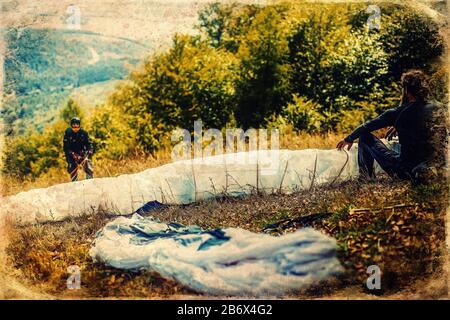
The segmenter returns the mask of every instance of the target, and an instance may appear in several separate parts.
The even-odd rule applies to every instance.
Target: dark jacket
[[[368,133],[386,127],[393,126],[397,131],[401,147],[400,158],[400,164],[405,170],[410,170],[420,163],[425,161],[430,162],[442,161],[442,155],[445,157],[446,140],[447,136],[445,116],[442,112],[442,108],[433,102],[416,101],[414,102],[405,104],[385,112],[378,117],[361,125],[345,138],[345,141],[352,142],[360,137],[363,133]]]
[[[82,128],[76,133],[70,127],[66,129],[64,136],[64,141],[63,145],[64,151],[67,161],[72,161],[71,151],[79,155],[86,155],[89,151],[93,152],[93,146],[91,141],[90,141],[88,133]]]

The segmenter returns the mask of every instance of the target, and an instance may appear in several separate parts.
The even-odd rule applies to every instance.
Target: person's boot
[[[424,164],[420,164],[420,165],[416,167],[412,170],[411,179],[413,185],[422,185],[429,184],[438,180],[438,173],[436,168],[432,166],[428,166]]]
[[[357,179],[357,182],[362,183],[375,183],[377,180],[375,174],[374,174],[371,176],[368,175],[364,173],[360,172],[360,173]]]

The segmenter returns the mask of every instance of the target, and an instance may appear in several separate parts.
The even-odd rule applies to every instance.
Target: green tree
[[[70,123],[70,121],[73,117],[77,117],[83,120],[84,116],[84,114],[81,108],[75,101],[73,98],[69,98],[65,106],[61,109],[60,114],[60,119],[64,120],[66,123]]]
[[[237,55],[240,60],[240,76],[238,80],[236,96],[238,108],[235,115],[239,124],[244,127],[258,127],[264,123],[264,119],[273,113],[278,113],[281,109],[290,99],[289,81],[288,77],[290,66],[287,62],[288,51],[287,32],[289,31],[288,22],[286,18],[287,10],[286,6],[270,6],[264,8],[256,15],[248,32],[240,45]]]
[[[286,119],[287,123],[292,124],[294,128],[300,131],[312,132],[316,132],[322,130],[322,123],[324,120],[324,115],[320,112],[321,106],[316,103],[298,96],[294,95],[292,103],[289,103],[282,111],[281,115]]]
[[[201,120],[209,127],[221,128],[227,123],[235,108],[234,98],[237,69],[237,61],[235,56],[223,49],[216,49],[211,47],[205,42],[196,37],[177,35],[174,39],[172,47],[168,52],[155,56],[147,62],[142,71],[135,72],[130,76],[131,83],[122,87],[112,98],[112,104],[121,108],[129,116],[129,126],[137,130],[136,137],[138,143],[144,150],[151,151],[160,146],[174,128],[179,127],[192,129],[194,120]]]
[[[434,67],[444,52],[444,41],[439,29],[438,24],[422,13],[417,12],[407,5],[385,3],[380,5],[382,17],[380,32],[372,32],[377,36],[379,41],[388,55],[389,67],[389,71],[394,81],[398,81],[404,71],[417,68],[427,71],[429,73],[436,71]],[[350,22],[354,30],[362,30],[366,28],[366,22],[369,14],[363,10],[359,10],[351,17]]]
[[[136,129],[130,126],[130,121],[127,114],[126,115],[120,107],[108,103],[97,107],[94,111],[88,122],[87,127],[88,130],[96,151],[96,157],[99,158],[120,159],[128,156],[134,152],[138,152],[137,139],[137,133]]]
[[[261,10],[261,7],[256,5],[243,5],[235,3],[231,4],[226,4],[214,3],[206,6],[199,14],[199,24],[197,27],[205,36],[210,45],[216,48],[224,48],[234,53],[238,51],[240,45],[249,30],[253,20],[258,12]]]
[[[232,13],[234,9],[239,5],[236,4],[224,5],[217,2],[206,5],[204,9],[199,12],[199,24],[198,26],[199,30],[205,33],[211,46],[218,48],[223,44],[223,39],[224,35],[228,28],[229,21],[231,20]]]
[[[35,132],[20,136],[9,138],[6,142],[2,172],[21,178],[30,177],[35,178],[46,172],[52,167],[63,167],[65,162],[62,147],[64,130],[67,125],[61,120],[48,127],[41,133]]]
[[[289,39],[289,60],[291,67],[290,77],[291,81],[292,94],[302,96],[321,105],[320,111],[324,117],[322,124],[322,130],[333,130],[338,127],[352,128],[354,123],[340,123],[353,118],[345,116],[364,106],[363,116],[371,116],[376,105],[376,110],[383,110],[390,107],[394,107],[397,102],[393,98],[398,92],[389,75],[389,69],[388,57],[376,35],[365,30],[352,30],[348,22],[350,10],[341,9],[332,13],[322,10],[313,13],[296,25],[292,34]]]

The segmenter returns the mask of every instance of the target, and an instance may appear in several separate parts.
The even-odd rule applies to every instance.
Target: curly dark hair
[[[423,100],[427,99],[430,91],[429,86],[429,78],[423,71],[419,70],[413,70],[406,72],[402,75],[401,80],[401,84],[403,88],[417,99]]]

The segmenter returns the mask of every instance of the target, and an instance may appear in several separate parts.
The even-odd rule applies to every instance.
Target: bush
[[[279,113],[290,99],[289,80],[288,75],[290,67],[287,60],[288,49],[287,34],[289,32],[287,14],[287,8],[283,6],[269,6],[261,10],[255,17],[247,33],[244,37],[237,53],[240,61],[240,73],[236,85],[236,91],[237,109],[235,114],[238,122],[243,128],[258,127],[264,124],[264,119],[274,113]]]
[[[394,81],[398,81],[403,73],[408,70],[418,68],[433,73],[434,69],[434,65],[444,52],[444,41],[439,31],[439,26],[430,18],[420,13],[415,11],[410,7],[397,4],[380,4],[382,19],[380,32],[373,31],[388,56],[390,77],[391,75]],[[364,9],[359,11],[351,17],[350,22],[354,30],[360,30],[365,29],[368,14]]]
[[[242,127],[279,126],[307,132],[349,131],[364,121],[387,109],[398,105],[400,96],[398,80],[403,71],[418,67],[430,74],[434,73],[432,97],[443,102],[448,101],[446,70],[437,63],[443,52],[443,42],[436,23],[405,6],[382,4],[382,27],[380,31],[366,29],[367,15],[365,5],[301,4],[290,3],[263,6],[210,4],[199,14],[199,35],[176,35],[170,48],[164,52],[152,55],[119,86],[104,105],[98,107],[85,123],[95,143],[98,158],[121,159],[136,153],[152,153],[169,145],[171,131],[178,127],[192,130],[194,120],[202,120],[205,128],[223,129],[228,123]],[[56,122],[41,134],[33,133],[7,141],[6,170],[21,176],[37,175],[60,163],[64,122]],[[70,100],[60,116],[66,121],[75,114],[80,115],[79,107]],[[14,122],[14,112],[5,113],[10,122]],[[30,112],[19,105],[14,105],[18,112]]]
[[[293,102],[288,104],[283,110],[281,114],[284,119],[286,119],[286,122],[293,125],[293,127],[299,131],[314,132],[320,131],[322,127],[322,123],[324,120],[324,116],[320,112],[321,106],[318,104],[310,100],[306,100],[305,98],[295,95],[293,98]]]
[[[383,91],[389,87],[387,56],[374,36],[366,32],[351,32],[349,26],[342,22],[342,18],[322,13],[313,15],[297,25],[294,32],[289,41],[290,51],[290,61],[292,69],[290,76],[294,93],[301,95],[320,104],[324,113],[330,110],[334,113],[340,113],[344,107],[347,111],[353,102],[366,101],[374,95],[383,95]],[[349,103],[339,103],[341,99]]]
[[[192,130],[194,121],[201,119],[206,126],[216,128],[222,128],[229,120],[235,109],[234,99],[237,70],[237,61],[234,55],[222,49],[214,49],[197,37],[181,36],[175,36],[172,48],[168,52],[155,56],[145,64],[143,70],[134,72],[130,77],[130,83],[119,89],[112,97],[111,104],[123,112],[124,121],[128,121],[128,126],[134,130],[137,146],[146,151],[152,151],[162,146],[171,131],[177,127],[187,128]]]
[[[3,166],[2,171],[7,174],[21,178],[28,176],[35,178],[46,172],[53,167],[64,167],[65,163],[63,149],[63,136],[66,125],[63,121],[59,121],[53,125],[46,128],[43,133],[34,133],[12,138],[6,140],[5,152],[3,156]]]

